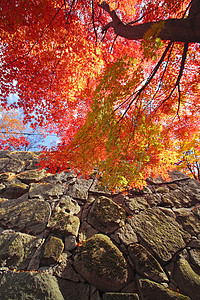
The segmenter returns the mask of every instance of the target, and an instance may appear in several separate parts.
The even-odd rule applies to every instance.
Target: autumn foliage
[[[0,150],[20,150],[23,148],[28,146],[29,144],[28,140],[24,137],[23,133],[25,129],[25,124],[24,126],[23,121],[16,110],[11,110],[7,111],[4,109],[0,108]]]
[[[31,122],[32,126],[40,126],[57,134],[60,138],[60,144],[49,153],[49,160],[45,162],[51,170],[67,170],[69,166],[73,169],[79,170],[87,176],[93,172],[94,166],[98,168],[102,183],[111,187],[142,186],[147,177],[160,175],[167,176],[166,171],[173,168],[175,162],[179,161],[186,143],[194,143],[199,133],[199,119],[200,101],[199,97],[200,83],[199,77],[200,67],[198,32],[191,39],[177,38],[169,34],[169,39],[164,39],[173,22],[187,25],[188,16],[199,24],[199,1],[165,0],[160,1],[136,0],[110,1],[84,0],[14,0],[8,1],[2,0],[0,4],[1,57],[0,88],[1,92],[0,99],[3,107],[23,109],[26,122]],[[8,104],[7,99],[10,93],[18,93],[17,103]],[[129,34],[133,28],[139,36],[129,40]]]

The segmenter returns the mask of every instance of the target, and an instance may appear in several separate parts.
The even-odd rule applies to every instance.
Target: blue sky
[[[29,124],[26,124],[25,127],[24,135],[26,138],[26,136],[36,140],[41,137],[40,145],[43,146],[45,146],[49,148],[52,146],[54,146],[59,142],[59,138],[54,134],[50,134],[45,137],[47,138],[41,138],[43,137],[39,131],[38,130],[34,130],[30,128]],[[11,104],[17,101],[18,95],[16,94],[10,94],[8,98],[8,103]],[[19,110],[16,110],[21,118],[23,118],[23,113],[22,109],[17,109]],[[35,143],[35,147],[34,151],[40,150],[39,145],[38,143]],[[1,119],[1,114],[0,117]]]

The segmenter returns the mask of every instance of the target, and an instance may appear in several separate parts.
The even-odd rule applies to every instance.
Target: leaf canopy
[[[67,170],[69,166],[75,170],[79,170],[87,176],[97,167],[103,184],[113,188],[120,187],[143,187],[146,177],[160,175],[167,176],[167,170],[171,170],[180,156],[183,145],[196,141],[196,137],[199,133],[200,87],[200,66],[199,43],[170,39],[165,39],[165,31],[174,19],[179,28],[191,18],[198,23],[198,17],[193,16],[194,4],[199,17],[198,0],[164,0],[160,1],[136,0],[110,1],[84,0],[14,0],[8,1],[2,0],[0,6],[1,15],[0,20],[1,42],[0,88],[1,92],[0,99],[2,105],[8,109],[19,108],[23,109],[26,122],[31,122],[33,128],[39,126],[57,134],[60,138],[60,143],[49,154],[49,160],[44,162],[52,170]],[[121,36],[119,28],[138,31],[138,38],[131,39]],[[19,95],[15,103],[9,104],[7,100],[10,93]],[[119,34],[115,34],[116,29]]]

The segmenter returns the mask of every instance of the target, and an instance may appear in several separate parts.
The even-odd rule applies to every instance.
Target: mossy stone
[[[190,300],[190,298],[188,296],[181,294],[178,292],[173,291],[159,283],[146,279],[144,279],[137,277],[138,281],[138,286],[140,294],[142,300]]]
[[[168,278],[158,261],[151,254],[148,250],[141,245],[136,243],[131,245],[130,245],[128,249],[129,254],[134,264],[136,272],[142,276],[146,277],[148,278],[159,282],[168,281]]]
[[[28,184],[38,182],[47,176],[47,172],[45,170],[41,170],[35,169],[37,170],[28,170],[23,172],[18,175],[17,176],[18,179],[22,182]]]
[[[66,236],[71,235],[77,236],[80,224],[80,221],[78,217],[71,214],[72,213],[67,213],[61,210],[54,210],[48,222],[47,227],[51,229],[54,233],[55,232],[62,234]]]
[[[64,298],[60,292],[58,282],[56,277],[45,273],[27,272],[15,272],[10,270],[4,272],[0,271],[1,278],[0,283],[0,299],[11,300],[27,299],[48,300],[64,300]]]
[[[190,235],[182,229],[180,225],[171,217],[163,213],[161,209],[155,207],[150,209],[146,209],[145,211],[141,211],[138,215],[134,216],[127,221],[131,226],[136,234],[140,236],[143,241],[147,244],[150,249],[161,261],[166,262],[170,260],[175,253],[186,246],[186,241],[189,241]]]
[[[51,259],[56,262],[58,262],[64,249],[64,244],[60,238],[54,236],[50,236],[46,243],[45,243],[43,251],[43,259],[47,259],[46,260],[50,259],[51,262]]]
[[[76,271],[79,272],[82,277],[97,288],[102,291],[118,291],[125,285],[127,281],[128,273],[127,264],[125,259],[120,251],[112,242],[109,237],[102,234],[96,234],[87,240],[80,246],[78,248],[77,253],[74,264]]]
[[[15,232],[11,230],[4,230],[0,236],[0,265],[2,266],[6,266],[12,268],[18,269],[19,270],[26,269],[29,263],[37,248],[43,241],[43,240],[33,236],[24,233],[16,232]]]
[[[124,225],[124,223],[126,216],[125,210],[113,201],[110,199],[104,196],[100,196],[93,204],[88,216],[88,223],[98,230],[106,234],[111,233],[118,229],[119,227]]]
[[[181,257],[177,261],[175,265],[174,274],[174,279],[178,286],[180,290],[191,298],[191,300],[200,300],[200,276],[196,273],[195,273],[187,260]]]

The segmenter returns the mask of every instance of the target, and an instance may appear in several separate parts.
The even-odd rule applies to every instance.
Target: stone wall
[[[170,181],[165,182],[160,178],[148,179],[146,187],[141,191],[136,189],[128,191],[127,195],[121,194],[114,194],[100,187],[94,179],[77,178],[72,172],[52,175],[44,170],[38,170],[39,153],[27,152],[16,152],[0,151],[0,299],[53,299],[82,300],[141,299],[158,300],[183,299],[200,300],[200,183],[176,171],[170,173]]]

